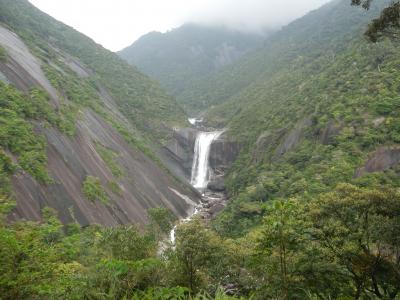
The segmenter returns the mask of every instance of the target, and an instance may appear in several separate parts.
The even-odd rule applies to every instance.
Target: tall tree
[[[301,209],[298,203],[290,200],[286,201],[281,200],[277,200],[268,207],[264,221],[263,231],[258,245],[259,257],[256,262],[261,268],[263,273],[260,277],[265,281],[262,293],[262,298],[269,298],[290,299],[295,298],[296,286],[297,279],[295,273],[295,266],[298,259],[297,255],[302,249],[304,239],[303,234],[303,221],[297,215]]]
[[[365,33],[372,42],[376,42],[380,37],[384,35],[389,36],[398,36],[398,31],[396,30],[400,28],[400,1],[393,1],[388,7],[383,10],[380,16],[372,21],[369,25],[368,29]],[[365,9],[369,9],[373,0],[352,0],[351,4],[357,6],[361,6]]]
[[[326,251],[326,259],[334,259],[342,268],[343,272],[347,273],[349,278],[353,282],[354,292],[354,299],[359,299],[364,295],[373,294],[380,299],[397,299],[400,289],[400,225],[400,194],[394,190],[384,189],[380,190],[368,189],[363,189],[347,184],[342,184],[333,192],[324,195],[310,203],[310,214],[313,225],[312,236],[314,240],[319,242],[320,247]]]

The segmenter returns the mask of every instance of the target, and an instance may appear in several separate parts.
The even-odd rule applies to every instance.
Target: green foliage
[[[7,53],[6,49],[4,47],[0,46],[0,61],[4,62],[5,61],[6,61],[8,56]]]
[[[85,107],[90,107],[96,111],[96,103],[98,106],[101,102],[100,98],[96,90],[92,85],[89,79],[85,78],[81,78],[69,68],[60,60],[55,60],[56,67],[49,64],[44,64],[42,68],[47,77],[54,87],[64,95],[65,95],[65,98],[78,105]]]
[[[117,178],[123,176],[123,172],[118,164],[119,163],[115,160],[120,156],[116,152],[112,150],[105,147],[98,143],[96,143],[96,149],[99,154],[110,170],[113,175]]]
[[[268,265],[268,273],[272,275],[265,279],[263,293],[267,294],[271,296],[276,294],[283,295],[283,299],[291,299],[297,297],[297,284],[298,279],[294,271],[299,263],[297,260],[301,251],[304,247],[304,241],[303,237],[304,231],[304,223],[296,217],[301,211],[300,206],[294,201],[275,201],[268,207],[264,221],[263,230],[258,247],[260,251],[258,255],[259,260],[263,261],[262,266]]]
[[[367,30],[364,34],[373,42],[377,42],[380,37],[385,36],[396,36],[397,32],[400,27],[400,1],[392,1],[389,6],[383,9],[380,16],[372,21],[369,25]],[[361,6],[365,9],[370,9],[373,0],[352,0],[351,3],[352,5]]]
[[[0,82],[0,170],[1,192],[10,194],[8,178],[16,169],[6,151],[16,156],[20,167],[42,182],[52,182],[46,168],[47,160],[45,139],[39,134],[35,133],[33,127],[29,121],[32,119],[39,121],[51,123],[56,123],[57,118],[48,101],[46,94],[37,89],[32,89],[29,96],[19,92],[13,87]]]
[[[106,205],[109,204],[109,198],[99,178],[92,176],[87,176],[82,186],[82,192],[85,196],[88,199],[92,201],[99,201]]]
[[[11,158],[1,149],[0,150],[0,195],[10,195],[11,193],[10,175],[11,175],[15,172],[16,168],[15,164],[13,163]]]
[[[67,103],[69,104],[62,104],[60,111],[61,116],[60,116],[58,124],[58,129],[59,127],[60,131],[68,135],[69,136],[73,136],[75,133],[75,128],[76,130],[75,124],[78,117],[79,110],[79,106],[71,103]]]
[[[156,234],[160,234],[158,233],[165,235],[169,234],[173,227],[176,220],[176,218],[172,213],[171,211],[165,208],[161,207],[157,207],[155,208],[151,208],[147,210],[150,221],[149,225],[151,229]]]
[[[118,183],[118,182],[112,180],[108,182],[108,186],[113,193],[117,195],[122,195],[122,190],[119,184]]]
[[[399,292],[397,254],[399,246],[397,235],[400,214],[399,195],[397,191],[388,189],[361,189],[348,184],[341,184],[333,192],[324,194],[306,203],[297,199],[275,202],[270,206],[260,233],[256,236],[257,242],[256,253],[250,265],[255,276],[263,279],[258,284],[255,296],[262,298],[282,298],[286,299],[305,298],[310,293],[322,298],[343,299],[347,298],[358,299],[396,299]]]
[[[320,244],[323,255],[334,257],[336,261],[343,269],[347,270],[346,275],[353,283],[353,291],[355,299],[370,291],[378,298],[394,299],[400,290],[399,277],[398,255],[400,247],[399,239],[400,209],[400,194],[396,191],[388,189],[375,190],[358,188],[347,184],[342,184],[333,192],[322,196],[317,200],[310,204],[310,213],[313,226],[312,235]]]
[[[341,184],[335,190],[312,199],[278,200],[267,204],[262,225],[243,238],[234,240],[221,237],[198,219],[179,225],[176,232],[176,245],[167,248],[161,236],[156,237],[151,229],[144,231],[134,226],[122,226],[111,228],[91,226],[82,229],[72,223],[64,229],[52,210],[46,208],[43,212],[44,222],[0,223],[0,294],[6,299],[46,298],[85,299],[276,299],[312,299],[314,294],[323,299],[396,299],[400,291],[399,281],[399,254],[400,194],[397,190],[361,188],[347,184]],[[7,213],[13,204],[0,196],[0,212]],[[158,216],[163,220],[166,213],[158,209],[151,214]],[[221,287],[237,297],[226,296]]]
[[[47,156],[43,151],[39,152],[35,151],[24,152],[24,153],[20,155],[19,159],[19,163],[21,167],[35,177],[43,182],[49,183],[52,182],[47,171]]]
[[[174,285],[189,287],[192,292],[197,292],[203,289],[207,290],[213,294],[217,291],[220,285],[230,284],[235,286],[235,290],[241,289],[245,284],[246,280],[252,281],[243,270],[245,257],[245,249],[240,242],[225,240],[220,237],[197,218],[187,223],[181,224],[176,231],[176,244],[174,249],[168,253],[169,261],[169,267],[172,277]]]
[[[75,224],[70,224],[64,229],[51,209],[45,208],[43,212],[44,221],[40,223],[29,222],[9,223],[0,223],[0,291],[1,297],[5,299],[158,299],[182,299],[187,300],[214,299],[227,300],[236,298],[226,296],[220,288],[210,291],[201,290],[198,294],[194,293],[187,287],[175,285],[176,277],[181,275],[174,268],[175,261],[169,258],[175,257],[173,248],[166,249],[163,255],[158,255],[160,240],[154,240],[154,236],[151,232],[140,230],[134,226],[122,226],[111,228],[104,228],[100,226],[89,226],[83,229]],[[227,251],[212,259],[211,266],[223,258],[230,257],[232,251]],[[5,214],[9,209],[10,205],[0,197],[0,211]],[[188,237],[189,242],[193,237]],[[167,257],[166,252],[171,252]],[[182,236],[181,241],[186,237]]]

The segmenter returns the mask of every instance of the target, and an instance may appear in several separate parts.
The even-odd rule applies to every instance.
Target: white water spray
[[[210,178],[209,155],[211,147],[212,142],[218,138],[224,131],[218,131],[216,132],[199,132],[196,138],[195,146],[194,151],[194,157],[192,167],[191,180],[191,184],[197,189],[202,192],[207,188],[207,185]],[[196,215],[201,207],[201,203],[195,207],[194,212],[188,217],[179,222],[183,223],[190,221],[192,217]],[[176,226],[171,230],[169,239],[172,245],[175,245]],[[181,197],[187,200],[185,196],[178,194]],[[174,189],[173,191],[177,193]]]
[[[222,131],[218,131],[216,132],[200,132],[197,136],[194,151],[194,156],[192,168],[191,179],[191,183],[197,190],[203,191],[207,186],[209,179],[210,175],[209,160],[209,154],[212,142],[218,138],[222,133]]]

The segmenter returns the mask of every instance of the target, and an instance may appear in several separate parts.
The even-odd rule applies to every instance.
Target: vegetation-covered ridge
[[[130,46],[118,52],[119,55],[130,63],[137,66],[142,71],[156,79],[172,93],[188,112],[194,114],[198,106],[189,104],[182,95],[187,90],[192,88],[192,82],[201,77],[206,77],[211,73],[227,65],[231,64],[250,51],[261,46],[265,38],[270,33],[259,34],[246,33],[229,29],[222,26],[211,26],[189,23],[165,33],[152,32],[142,37]]]
[[[0,4],[1,14],[1,23],[10,28],[20,36],[36,55],[47,61],[51,62],[59,49],[80,60],[94,73],[89,76],[92,82],[97,82],[107,89],[116,102],[120,109],[136,127],[140,133],[153,137],[163,139],[173,126],[185,124],[185,115],[173,98],[167,95],[159,85],[141,73],[134,67],[128,65],[115,54],[105,49],[80,33],[46,15],[34,7],[27,0],[1,0]]]
[[[293,22],[274,34],[266,40],[263,47],[246,55],[237,62],[205,78],[200,78],[194,82],[183,96],[189,105],[196,105],[199,109],[206,110],[213,106],[217,106],[234,97],[247,87],[254,86],[256,81],[261,85],[266,78],[277,78],[275,73],[283,69],[288,69],[294,61],[302,59],[304,63],[310,62],[315,58],[332,55],[342,50],[345,45],[354,38],[363,39],[362,34],[370,20],[379,14],[378,5],[384,5],[380,1],[367,12],[360,9],[349,7],[349,1],[343,0],[337,0],[331,2],[299,19]],[[230,116],[234,111],[229,111]]]

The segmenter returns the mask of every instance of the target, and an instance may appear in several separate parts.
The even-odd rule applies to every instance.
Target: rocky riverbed
[[[215,217],[218,213],[222,211],[227,204],[228,203],[228,199],[225,193],[223,192],[213,192],[208,190],[203,194],[201,202],[198,207],[197,210],[196,215],[198,215],[202,218],[206,220],[209,220]]]

